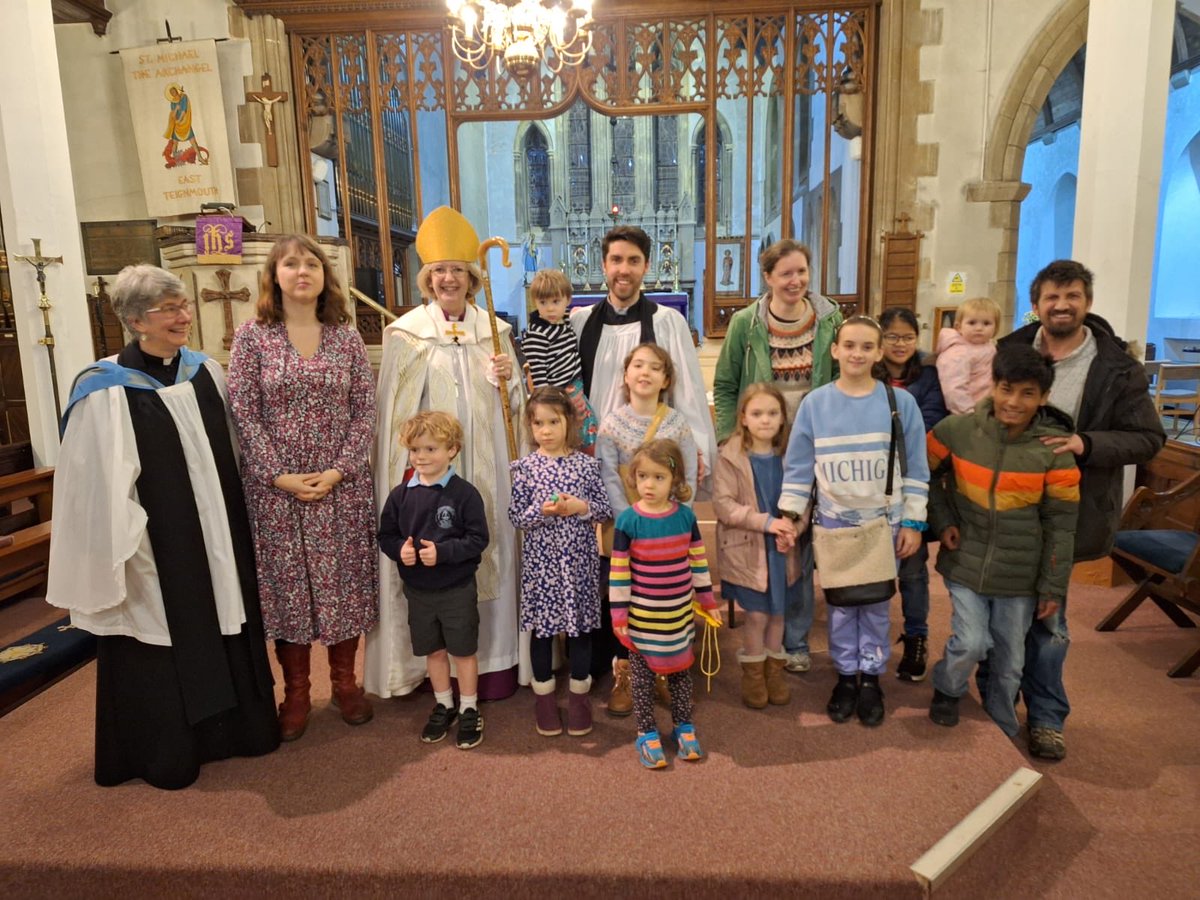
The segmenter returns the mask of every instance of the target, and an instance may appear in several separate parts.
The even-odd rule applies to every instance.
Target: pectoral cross
[[[262,105],[263,120],[265,128],[265,141],[267,165],[271,167],[278,167],[278,155],[275,132],[273,126],[273,104],[287,100],[289,95],[285,92],[276,92],[272,90],[272,80],[269,72],[264,72],[261,78],[262,90],[246,93],[246,99],[257,102]]]
[[[451,337],[454,343],[458,345],[460,337],[465,337],[467,333],[459,329],[459,321],[451,321],[451,327],[446,332],[447,336]]]
[[[225,332],[222,343],[225,350],[229,350],[231,346],[234,328],[232,309],[232,301],[249,302],[251,294],[249,289],[243,287],[236,291],[230,291],[231,270],[223,268],[216,271],[216,276],[221,285],[221,290],[202,289],[200,293],[202,302],[222,302],[225,326]]]

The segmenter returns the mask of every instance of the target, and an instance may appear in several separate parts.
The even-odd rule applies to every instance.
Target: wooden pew
[[[53,467],[42,467],[0,476],[0,508],[10,508],[15,503],[27,499],[33,508],[22,513],[11,513],[6,517],[9,523],[22,526],[9,533],[10,542],[0,541],[0,602],[39,585],[44,585],[47,577],[52,507]]]

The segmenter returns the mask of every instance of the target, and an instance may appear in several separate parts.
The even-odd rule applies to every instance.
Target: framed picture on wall
[[[944,327],[952,327],[954,323],[955,317],[958,309],[958,305],[952,306],[935,307],[933,311],[933,322],[932,349],[936,351],[940,330]]]
[[[717,295],[736,295],[740,296],[744,293],[743,276],[743,252],[744,242],[741,237],[730,237],[716,240],[715,281],[715,290]]]

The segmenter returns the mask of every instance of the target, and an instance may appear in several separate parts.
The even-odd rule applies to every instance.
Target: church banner
[[[154,217],[176,217],[198,214],[202,202],[236,202],[215,42],[208,40],[164,44],[121,51],[148,212]]]

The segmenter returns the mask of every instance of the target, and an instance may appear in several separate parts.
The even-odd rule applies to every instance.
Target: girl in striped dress
[[[636,746],[640,763],[649,769],[667,766],[653,711],[655,674],[666,675],[679,758],[691,761],[704,757],[693,726],[693,691],[690,669],[693,662],[694,600],[720,621],[700,532],[694,513],[682,503],[691,497],[680,449],[672,440],[657,439],[644,444],[631,461],[628,479],[639,499],[620,514],[616,522],[610,576],[610,598],[613,629],[618,639],[629,649],[633,702],[638,731]]]
[[[522,340],[522,351],[529,369],[530,389],[549,386],[563,389],[572,402],[579,422],[580,450],[591,455],[597,438],[598,422],[583,390],[582,365],[577,338],[569,323],[567,314],[571,299],[571,285],[564,273],[555,268],[536,272],[530,284],[530,292],[535,308],[529,315],[527,327]]]

